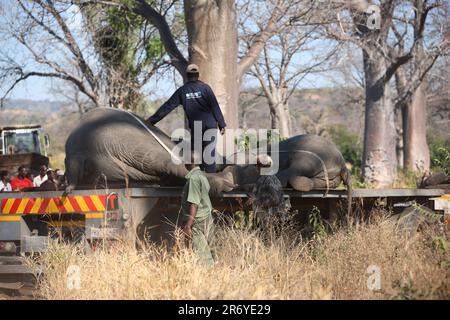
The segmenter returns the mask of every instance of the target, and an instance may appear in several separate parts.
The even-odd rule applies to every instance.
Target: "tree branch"
[[[86,61],[81,50],[76,41],[69,28],[61,16],[56,9],[54,5],[51,1],[44,3],[40,0],[33,0],[37,3],[43,8],[47,10],[54,18],[61,29],[66,39],[67,44],[69,49],[74,56],[80,69],[93,90],[97,87],[97,82],[94,73]]]
[[[175,42],[168,24],[164,16],[159,13],[153,8],[144,0],[135,0],[135,6],[133,7],[133,11],[147,19],[148,21],[158,29],[162,42],[166,51],[170,57],[172,65],[174,66],[181,75],[184,75],[188,62],[178,48]]]
[[[11,91],[21,82],[31,77],[37,76],[38,77],[42,77],[57,78],[70,81],[73,83],[97,105],[98,105],[97,97],[94,96],[85,90],[84,86],[81,80],[68,75],[66,75],[54,72],[39,72],[35,71],[27,72],[23,72],[22,68],[15,67],[14,70],[16,74],[19,74],[19,76],[0,98],[0,107],[3,107],[4,100]]]
[[[418,88],[429,71],[432,68],[439,56],[439,54],[429,56],[421,62],[421,66],[417,67],[416,71],[414,73],[410,78],[406,85],[403,89],[403,92],[400,92],[394,102],[395,106],[401,105],[410,98],[417,88]]]
[[[397,57],[394,62],[389,65],[384,75],[383,80],[385,83],[389,82],[392,77],[398,69],[401,66],[405,64],[410,60],[411,60],[413,56],[411,52],[408,52],[407,54]]]
[[[259,55],[263,48],[266,42],[273,34],[276,29],[277,25],[277,20],[279,19],[281,12],[281,1],[277,1],[277,4],[267,24],[255,37],[253,42],[249,48],[246,55],[239,61],[238,66],[238,79],[241,79],[242,77],[258,59]]]

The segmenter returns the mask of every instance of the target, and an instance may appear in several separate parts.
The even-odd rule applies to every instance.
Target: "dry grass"
[[[288,228],[280,235],[264,241],[253,231],[226,227],[217,231],[216,252],[219,263],[213,267],[207,267],[197,264],[195,257],[190,250],[183,248],[168,253],[164,248],[148,245],[139,251],[121,242],[87,255],[82,254],[80,249],[72,245],[54,244],[40,259],[44,269],[45,277],[41,279],[37,298],[48,299],[398,299],[450,299],[450,258],[449,237],[439,228],[427,229],[411,237],[404,236],[385,218],[381,217],[369,223],[350,223],[323,237],[315,237],[308,240],[299,238],[292,240],[292,230]],[[367,269],[372,264],[381,268],[381,290],[372,291],[367,288]],[[81,289],[68,289],[66,272],[69,265],[79,265],[81,272]]]

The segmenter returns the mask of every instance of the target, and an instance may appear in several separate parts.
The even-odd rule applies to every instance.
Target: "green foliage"
[[[139,68],[135,68],[136,60],[135,60],[137,52],[136,48],[143,37],[143,66],[150,64],[154,59],[159,57],[163,52],[163,47],[159,35],[146,35],[144,30],[146,22],[143,17],[127,10],[123,10],[119,8],[112,7],[108,9],[106,15],[107,31],[109,34],[103,41],[109,43],[103,43],[104,47],[108,48],[108,46],[112,49],[113,53],[110,58],[112,63],[120,64],[128,66],[130,72],[135,74]]]
[[[240,136],[235,138],[235,143],[240,150],[244,150],[246,151],[270,144],[277,143],[285,139],[275,132],[268,129],[266,138],[260,138],[259,141],[257,135],[253,132],[246,131]]]
[[[443,236],[437,236],[432,238],[432,246],[436,249],[441,251],[446,252],[450,251],[450,238],[448,235],[447,237]]]
[[[363,147],[362,139],[357,135],[349,131],[344,125],[338,125],[333,127],[329,128],[329,132],[332,140],[337,146],[346,161],[352,164],[352,173],[356,173],[357,168],[360,168],[362,163]]]
[[[258,143],[256,135],[252,133],[248,133],[246,130],[241,136],[235,138],[235,143],[238,147],[239,150],[243,150],[247,151],[256,148],[258,145]]]
[[[355,188],[367,188],[369,187],[368,183],[365,182],[362,177],[361,167],[358,167],[352,166],[351,170],[352,180],[352,187]]]
[[[323,218],[322,217],[319,209],[315,206],[314,205],[309,216],[309,222],[313,230],[313,238],[320,241],[320,240],[324,239],[327,235],[327,234]]]
[[[438,148],[433,156],[433,158],[431,158],[432,164],[433,167],[437,167],[441,169],[448,175],[450,174],[450,148],[449,148],[442,147]]]
[[[352,174],[352,188],[360,188],[364,189],[365,188],[369,188],[369,186],[367,182],[364,182],[361,176],[361,174]]]
[[[392,298],[396,300],[411,300],[424,299],[432,294],[432,288],[419,288],[409,276],[406,280],[393,280],[392,287],[396,289],[396,294]]]
[[[430,152],[431,168],[435,170],[443,170],[446,174],[450,174],[450,135],[443,136],[431,130],[427,133],[427,140]]]
[[[336,126],[329,128],[328,131],[332,140],[336,145],[342,154],[346,162],[351,163],[352,183],[352,188],[366,188],[369,186],[361,178],[361,170],[363,151],[363,142],[360,136],[351,132],[343,125],[336,125]]]
[[[398,188],[417,188],[417,185],[420,180],[422,176],[422,173],[409,170],[405,168],[401,168],[399,167],[396,174],[395,181],[393,187]]]
[[[233,227],[237,229],[245,229],[249,228],[254,227],[253,223],[254,215],[254,211],[252,210],[245,212],[244,210],[240,210],[233,213]]]
[[[84,13],[91,25],[96,26],[92,34],[95,41],[95,47],[97,52],[102,58],[104,63],[122,73],[124,77],[128,77],[133,81],[145,67],[151,64],[163,54],[163,47],[158,33],[153,31],[155,29],[148,26],[148,21],[138,14],[134,13],[132,9],[137,3],[132,0],[121,0],[121,4],[130,9],[123,9],[123,7],[109,6],[105,8],[101,6],[92,6],[84,8]],[[155,1],[146,1],[151,5],[155,5]]]
[[[160,35],[156,35],[149,39],[149,40],[146,45],[146,49],[145,47],[147,53],[146,60],[151,60],[162,55],[163,53],[163,47],[162,42],[159,36]]]

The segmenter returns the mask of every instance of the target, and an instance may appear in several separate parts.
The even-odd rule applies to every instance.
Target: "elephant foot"
[[[313,180],[309,178],[302,176],[297,176],[289,179],[289,183],[294,190],[305,192],[310,191],[313,189],[314,185]]]

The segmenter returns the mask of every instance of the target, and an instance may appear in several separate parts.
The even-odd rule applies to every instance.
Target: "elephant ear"
[[[227,172],[222,175],[223,182],[223,191],[227,191],[225,192],[231,191],[237,186],[234,182],[234,180],[232,172]]]
[[[220,173],[209,173],[205,174],[209,182],[210,186],[210,192],[209,192],[212,197],[216,197],[220,195],[221,192],[227,192],[233,190],[236,186],[233,181],[233,176],[231,172],[222,172]]]

